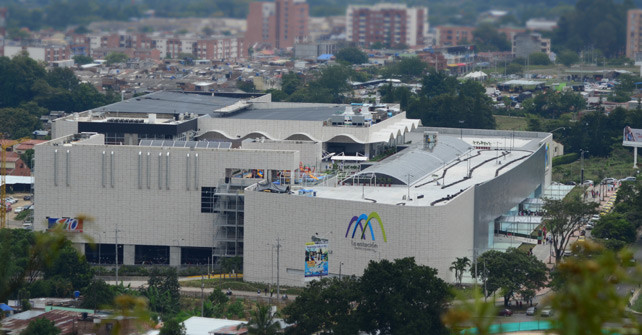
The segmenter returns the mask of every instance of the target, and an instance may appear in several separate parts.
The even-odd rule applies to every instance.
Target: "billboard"
[[[623,144],[625,145],[638,146],[642,146],[642,129],[635,129],[628,126],[627,125],[624,129],[623,136]]]
[[[328,275],[328,244],[318,244],[314,242],[309,242],[311,243],[306,243],[305,250],[305,277],[320,277]]]
[[[64,231],[73,232],[83,233],[83,223],[82,219],[72,218],[52,218],[48,217],[48,230],[59,228]]]

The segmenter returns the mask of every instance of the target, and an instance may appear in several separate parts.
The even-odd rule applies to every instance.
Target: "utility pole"
[[[280,297],[280,246],[281,248],[280,241],[280,237],[277,237],[277,243],[276,247],[277,251],[277,299],[281,298]]]
[[[118,226],[116,226],[115,233],[115,267],[116,285],[118,285],[119,278],[118,277],[119,266],[118,264],[119,260],[118,253]]]
[[[584,182],[584,154],[588,152],[582,149],[581,150],[581,168],[580,181],[580,185],[583,186]]]
[[[339,273],[339,278],[341,281],[342,277],[342,268],[343,262],[340,262]]]
[[[201,283],[201,317],[204,317],[204,277],[202,274]]]
[[[410,201],[410,177],[411,177],[415,176],[411,174],[406,174],[407,178],[407,201]]]

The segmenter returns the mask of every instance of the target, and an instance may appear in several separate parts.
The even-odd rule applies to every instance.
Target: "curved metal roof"
[[[373,174],[383,175],[394,178],[407,185],[409,180],[411,185],[438,169],[443,167],[456,159],[462,154],[473,148],[469,144],[457,138],[450,136],[440,136],[437,144],[432,151],[424,149],[421,147],[412,147],[405,150],[386,159],[379,163],[365,169],[356,175]]]

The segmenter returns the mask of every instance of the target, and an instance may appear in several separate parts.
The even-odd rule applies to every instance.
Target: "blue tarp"
[[[319,56],[318,56],[317,60],[322,60],[327,61],[332,59],[333,55],[331,54],[323,54]]]
[[[14,311],[14,309],[3,303],[0,303],[0,310],[5,311]]]

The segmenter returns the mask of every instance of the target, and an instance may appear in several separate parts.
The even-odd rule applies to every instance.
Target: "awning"
[[[0,303],[0,310],[5,311],[5,312],[8,311],[14,311],[14,309],[7,305],[8,304]]]

